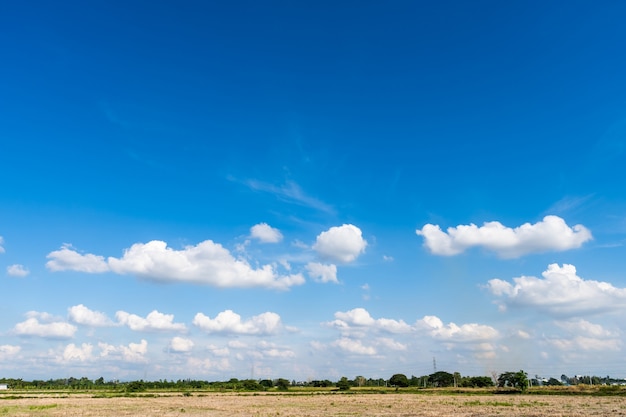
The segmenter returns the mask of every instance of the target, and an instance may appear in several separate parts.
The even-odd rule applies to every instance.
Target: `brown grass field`
[[[10,395],[0,395],[0,416],[101,417],[125,416],[158,417],[170,416],[259,417],[278,416],[282,417],[383,416],[533,416],[541,417],[576,416],[626,416],[626,397],[619,396],[513,395],[429,394],[399,393],[299,393],[207,393],[195,392],[191,394],[173,393],[155,393],[147,396],[102,398],[89,393],[69,394],[65,393]]]

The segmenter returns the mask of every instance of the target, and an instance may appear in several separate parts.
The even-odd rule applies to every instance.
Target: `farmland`
[[[599,395],[591,393],[563,391],[547,393],[503,394],[481,391],[452,392],[440,391],[364,391],[356,390],[348,392],[330,391],[297,391],[281,392],[147,392],[135,395],[118,395],[114,393],[74,392],[38,392],[16,391],[1,393],[0,398],[0,416],[65,416],[105,417],[114,416],[212,416],[216,417],[237,416],[267,417],[272,416],[290,417],[301,416],[319,417],[336,416],[548,416],[626,416],[626,397],[622,395]]]

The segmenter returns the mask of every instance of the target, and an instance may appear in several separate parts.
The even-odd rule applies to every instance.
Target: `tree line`
[[[626,380],[607,377],[589,376],[579,376],[568,377],[562,374],[560,380],[553,378],[548,379],[537,376],[530,378],[524,370],[509,371],[489,376],[463,376],[457,372],[438,371],[428,375],[408,377],[404,374],[394,374],[389,379],[358,376],[353,379],[342,377],[336,381],[325,379],[302,382],[290,381],[284,378],[270,379],[242,379],[232,378],[226,381],[212,381],[189,379],[147,381],[141,380],[122,382],[118,380],[106,380],[102,377],[93,380],[86,377],[77,378],[71,377],[67,378],[43,380],[28,380],[9,378],[0,378],[0,384],[5,385],[12,389],[67,390],[86,390],[111,389],[130,392],[149,390],[231,390],[242,391],[287,390],[291,387],[303,387],[336,388],[340,390],[347,390],[358,387],[435,388],[457,387],[462,388],[482,388],[495,387],[512,388],[524,390],[530,386],[576,385],[580,384],[595,385],[626,385]]]

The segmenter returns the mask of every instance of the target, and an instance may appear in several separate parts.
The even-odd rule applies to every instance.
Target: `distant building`
[[[8,385],[6,384],[0,384],[0,390],[8,390]]]

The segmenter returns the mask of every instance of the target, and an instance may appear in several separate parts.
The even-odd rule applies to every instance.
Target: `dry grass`
[[[175,394],[133,397],[96,398],[89,394],[63,395],[41,395],[25,397],[5,397],[0,402],[0,417],[34,416],[65,417],[82,416],[87,417],[138,416],[145,417],[194,416],[231,417],[235,416],[264,417],[399,416],[525,416],[529,417],[626,416],[626,398],[620,397],[565,396],[547,395],[474,395],[458,394],[454,395],[388,394],[323,393],[313,394],[249,394],[195,393],[190,396]]]

